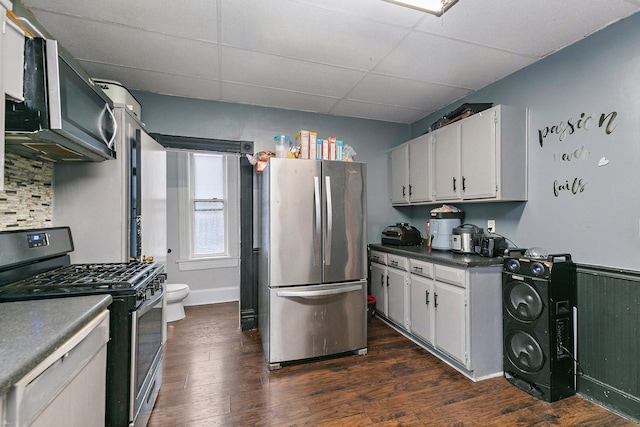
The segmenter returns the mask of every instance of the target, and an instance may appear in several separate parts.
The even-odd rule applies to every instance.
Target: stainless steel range
[[[162,336],[164,281],[164,265],[153,262],[142,262],[95,264],[70,264],[69,252],[74,250],[70,227],[54,228],[0,232],[0,302],[87,295],[99,293],[109,293],[114,298],[110,308],[110,339],[107,350],[107,392],[105,425],[117,427],[126,426],[146,426],[162,381]]]

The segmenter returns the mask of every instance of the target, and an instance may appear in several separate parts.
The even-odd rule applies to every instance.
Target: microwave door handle
[[[333,232],[333,215],[332,204],[331,183],[330,176],[325,176],[325,188],[327,200],[326,205],[327,203],[327,224],[325,250],[326,255],[325,258],[325,265],[330,265],[331,263],[332,236]]]
[[[108,103],[105,103],[105,107],[103,110],[103,115],[106,111],[111,116],[114,128],[113,134],[108,141],[101,126],[99,126],[99,130],[102,138],[105,143],[110,150],[113,150],[113,144],[114,144],[118,128],[117,122],[112,110],[109,107]]]

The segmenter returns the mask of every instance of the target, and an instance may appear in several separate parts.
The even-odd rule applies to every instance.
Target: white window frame
[[[188,151],[178,151],[178,219],[180,235],[180,253],[177,262],[180,271],[197,270],[216,268],[239,267],[239,247],[240,225],[239,216],[240,210],[239,159],[238,155],[223,153]],[[224,164],[226,172],[224,181],[225,201],[225,253],[213,256],[196,256],[192,254],[193,242],[193,216],[192,163],[193,153],[222,155],[225,160]]]

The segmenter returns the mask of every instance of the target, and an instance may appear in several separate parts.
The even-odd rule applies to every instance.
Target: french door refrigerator
[[[366,256],[366,165],[350,162],[271,158],[260,177],[260,187],[259,326],[265,357],[270,369],[277,369],[285,362],[307,359],[353,351],[359,354],[366,354],[367,339],[366,304],[367,285]]]

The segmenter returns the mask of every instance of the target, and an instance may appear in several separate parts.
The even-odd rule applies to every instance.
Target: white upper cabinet
[[[527,201],[527,155],[526,110],[507,106],[496,106],[417,138],[399,147],[408,146],[408,173],[404,165],[402,171],[408,191],[401,203],[392,199],[393,204],[409,204],[448,201]],[[401,172],[395,171],[392,152],[392,177]],[[417,142],[426,140],[424,148]],[[424,191],[432,192],[430,196],[426,196]]]
[[[391,200],[393,205],[402,204],[409,204],[409,161],[408,159],[409,147],[406,143],[394,148],[391,152]]]
[[[460,121],[462,198],[466,200],[481,199],[508,200],[527,200],[527,154],[526,131],[526,114],[525,110],[504,106],[497,106]]]
[[[432,169],[431,164],[431,137],[428,133],[412,140],[408,142],[409,152],[409,199],[410,203],[432,201],[431,178]]]
[[[455,200],[460,199],[460,191],[461,187],[460,178],[460,125],[457,123],[442,128],[435,132],[435,137],[433,162],[434,172],[435,196],[435,200]]]

